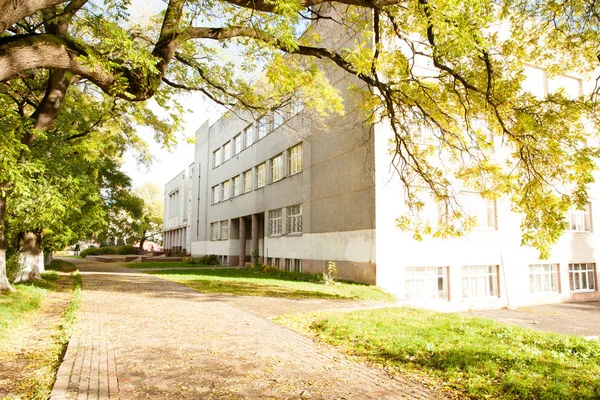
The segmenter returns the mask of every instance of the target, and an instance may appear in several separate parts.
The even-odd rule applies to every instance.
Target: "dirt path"
[[[53,394],[54,399],[76,398],[95,399],[115,398],[130,399],[368,399],[433,398],[425,389],[354,362],[329,348],[317,345],[311,340],[258,315],[257,308],[267,300],[262,298],[248,309],[249,299],[201,294],[171,282],[124,268],[119,265],[75,260],[69,260],[77,264],[83,275],[83,294],[78,326],[60,370]],[[277,315],[278,309],[264,314]],[[312,300],[311,308],[320,305]],[[343,307],[351,303],[337,302]]]

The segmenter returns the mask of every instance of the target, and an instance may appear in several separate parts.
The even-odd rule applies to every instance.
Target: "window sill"
[[[297,232],[293,233],[288,233],[284,236],[291,237],[298,237],[303,235],[303,233],[301,232]]]
[[[595,289],[585,289],[583,290],[570,290],[570,294],[589,293],[594,293],[598,291]]]
[[[285,236],[282,234],[273,234],[275,235],[270,235],[267,237],[272,238],[277,238]]]
[[[300,174],[304,171],[301,170],[300,171],[292,173],[290,173],[289,177],[290,175],[290,177],[293,176]]]
[[[579,231],[571,230],[567,230],[566,233],[577,234],[589,234],[594,233],[591,231]]]
[[[547,291],[545,292],[531,292],[529,293],[533,296],[541,296],[556,295],[560,295],[560,292],[558,291]]]

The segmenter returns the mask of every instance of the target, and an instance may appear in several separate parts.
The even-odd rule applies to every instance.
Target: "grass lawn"
[[[42,275],[43,279],[30,283],[14,285],[15,292],[0,294],[0,398],[15,399],[46,399],[49,395],[59,366],[70,337],[75,318],[75,312],[79,306],[81,279],[78,274],[62,275],[53,270]]]
[[[486,399],[491,398],[518,399],[600,399],[600,342],[587,340],[577,337],[537,331],[526,328],[498,323],[490,320],[405,308],[391,308],[350,312],[321,312],[278,317],[279,322],[317,337],[355,356],[384,366],[393,371],[431,381],[462,398]]]
[[[173,269],[180,269],[182,268],[187,269],[199,267],[200,268],[213,268],[221,266],[209,265],[197,264],[193,264],[189,262],[184,261],[180,262],[156,262],[138,262],[130,263],[126,264],[126,267],[134,269],[152,268]]]
[[[275,297],[300,298],[349,299],[372,300],[386,302],[394,301],[393,296],[373,286],[343,282],[335,285],[326,285],[322,283],[322,276],[314,274],[286,272],[285,271],[257,272],[245,269],[226,269],[216,270],[207,269],[150,271],[149,273],[155,274],[203,293],[210,293]]]

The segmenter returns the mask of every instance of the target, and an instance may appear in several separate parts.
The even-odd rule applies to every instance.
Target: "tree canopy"
[[[600,51],[600,21],[594,1],[541,0],[536,2],[520,0],[255,0],[169,0],[155,5],[153,16],[136,20],[130,16],[131,4],[126,0],[108,0],[102,3],[83,0],[0,0],[0,81],[9,84],[44,70],[51,71],[47,95],[64,92],[72,80],[93,85],[120,103],[141,102],[153,97],[164,106],[176,91],[197,90],[222,105],[246,107],[261,112],[284,105],[298,95],[318,114],[343,113],[342,98],[329,82],[323,68],[335,68],[357,78],[356,97],[369,121],[386,123],[393,132],[394,165],[406,189],[406,200],[413,214],[418,214],[429,200],[442,205],[445,217],[434,223],[422,223],[412,214],[399,217],[400,227],[415,230],[415,235],[456,236],[468,230],[475,223],[463,210],[456,194],[462,188],[474,189],[490,199],[508,196],[514,211],[522,215],[523,244],[536,247],[544,257],[566,227],[565,212],[572,206],[582,207],[587,201],[587,186],[592,182],[597,155],[597,88],[574,97],[561,90],[536,96],[521,89],[527,64],[541,67],[549,77],[575,73],[595,84]],[[61,101],[53,101],[53,107],[38,109],[35,127],[39,132],[53,125]],[[434,138],[435,144],[422,145],[420,138],[425,130]],[[264,85],[256,85],[257,70]],[[223,56],[235,52],[235,60]]]

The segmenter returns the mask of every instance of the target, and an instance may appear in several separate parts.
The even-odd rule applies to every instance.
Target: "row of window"
[[[291,259],[287,258],[285,261],[285,270],[289,272],[302,272],[302,259]],[[274,266],[279,269],[281,269],[280,260],[282,259],[278,258],[268,257],[267,260],[267,265]]]
[[[174,191],[168,195],[167,208],[167,214],[169,218],[178,216],[179,200],[179,190]]]
[[[229,141],[217,149],[213,151],[212,162],[213,169],[217,167],[234,156],[238,154],[243,150],[248,148],[254,143],[263,138],[269,133],[273,131],[283,124],[287,120],[299,113],[303,109],[303,104],[301,100],[295,99],[287,110],[277,110],[267,115],[263,116],[251,124]]]
[[[302,205],[294,205],[286,207],[268,211],[268,236],[274,236],[286,234],[301,234],[303,230],[302,209]]]
[[[253,175],[256,182],[256,190],[265,186],[269,177],[269,183],[277,182],[285,177],[284,162],[284,156],[287,155],[288,172],[289,176],[296,174],[302,171],[303,167],[303,149],[302,142],[288,149],[287,152],[281,153],[266,161],[256,166],[253,173],[252,169],[245,171],[241,174],[212,187],[211,199],[213,204],[226,200],[251,191],[253,187]],[[267,178],[267,165],[270,173]]]
[[[457,197],[457,201],[463,208],[465,214],[476,219],[477,228],[482,229],[497,229],[497,218],[496,201],[492,200],[484,199],[476,192],[460,192]],[[568,224],[568,230],[574,232],[592,232],[591,215],[591,206],[588,202],[583,210],[573,209],[569,210],[566,216]],[[425,214],[424,218],[431,224],[436,224],[447,220],[448,216],[448,212],[442,203],[438,203],[437,209],[430,207],[425,207]]]
[[[448,300],[448,267],[407,267],[405,280],[406,288],[406,299],[417,301],[440,300]],[[461,267],[462,297],[466,299],[494,297],[499,297],[498,265],[476,265]],[[534,264],[529,266],[529,286],[531,294],[542,293],[560,293],[559,264]],[[571,263],[569,267],[569,285],[571,293],[584,292],[597,290],[596,277],[596,263]]]

